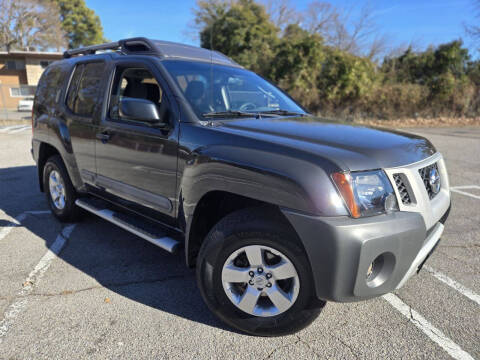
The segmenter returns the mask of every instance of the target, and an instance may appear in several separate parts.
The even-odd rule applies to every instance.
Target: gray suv
[[[86,210],[170,252],[183,251],[187,266],[195,267],[201,296],[212,312],[229,325],[250,334],[270,336],[292,333],[305,327],[317,317],[327,301],[345,302],[369,299],[398,289],[420,268],[439,242],[450,207],[449,181],[443,157],[426,138],[401,132],[355,125],[314,117],[276,86],[217,52],[180,44],[142,38],[134,38],[65,52],[63,60],[50,64],[40,80],[34,100],[32,154],[37,164],[40,189],[59,221],[72,221]]]

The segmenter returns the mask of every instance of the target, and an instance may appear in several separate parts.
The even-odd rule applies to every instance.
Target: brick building
[[[9,109],[13,110],[17,108],[18,101],[26,97],[33,96],[36,86],[43,71],[52,62],[62,58],[62,53],[54,52],[11,51],[9,52],[0,52],[0,108]]]

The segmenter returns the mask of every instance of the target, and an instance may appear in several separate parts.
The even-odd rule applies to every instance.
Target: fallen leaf
[[[110,303],[111,302],[110,298],[106,297],[104,300],[105,303]]]

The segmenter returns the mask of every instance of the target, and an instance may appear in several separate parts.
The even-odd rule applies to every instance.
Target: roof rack
[[[79,55],[89,55],[96,54],[97,51],[115,51],[121,54],[128,55],[132,54],[141,55],[152,55],[167,59],[185,59],[196,60],[239,67],[241,66],[226,56],[216,51],[197,47],[189,45],[172,42],[159,40],[152,40],[142,37],[136,37],[98,45],[89,46],[82,48],[64,51],[63,57],[68,58]]]
[[[147,39],[142,37],[136,38],[131,38],[103,44],[89,46],[82,48],[74,49],[65,51],[63,55],[64,58],[69,58],[73,56],[80,55],[90,55],[94,54],[98,51],[107,51],[105,50],[120,51],[121,53],[128,54],[136,53],[162,55],[156,50],[154,45]]]

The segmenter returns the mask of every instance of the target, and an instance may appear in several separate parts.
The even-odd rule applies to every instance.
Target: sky
[[[375,19],[381,32],[385,34],[391,42],[392,48],[404,44],[413,43],[420,48],[443,43],[460,38],[465,38],[466,47],[474,48],[465,35],[463,23],[476,24],[474,0],[369,0],[375,11]],[[190,25],[193,19],[192,9],[195,5],[195,0],[86,0],[87,5],[99,15],[107,38],[113,40],[137,36],[143,36],[152,38],[198,45],[198,40],[192,38]],[[341,8],[351,8],[355,3],[357,7],[367,1],[341,0],[331,0],[330,3]],[[312,0],[292,0],[291,4],[299,10],[304,10]]]

